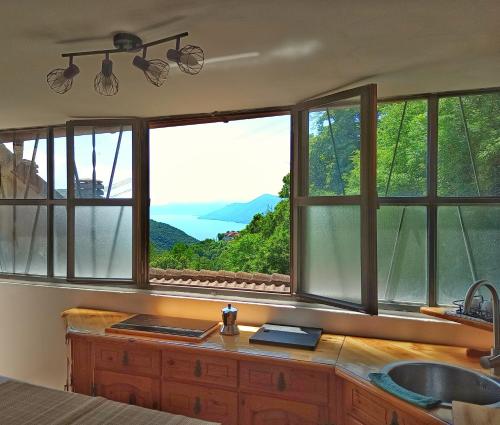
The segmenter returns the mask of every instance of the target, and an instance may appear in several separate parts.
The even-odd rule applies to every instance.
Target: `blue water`
[[[246,225],[246,224],[227,221],[200,219],[193,215],[183,215],[169,214],[165,215],[159,214],[151,214],[151,219],[157,221],[166,223],[183,231],[189,235],[199,240],[212,239],[216,239],[218,233],[221,233],[232,230],[237,231],[242,230]]]

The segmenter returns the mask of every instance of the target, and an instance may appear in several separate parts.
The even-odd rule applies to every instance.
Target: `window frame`
[[[63,128],[65,124],[14,129],[10,128],[0,130],[1,133],[30,130],[47,130],[47,177],[48,193],[46,199],[0,199],[0,205],[47,205],[47,275],[0,273],[0,278],[18,280],[64,283],[72,283],[102,285],[126,284],[140,288],[196,294],[229,295],[237,297],[261,298],[280,300],[292,299],[291,294],[271,294],[262,292],[227,289],[188,288],[180,285],[158,286],[149,283],[149,143],[149,129],[161,127],[235,120],[287,114],[291,115],[291,131],[293,135],[295,123],[292,115],[293,105],[275,107],[210,113],[152,117],[140,119],[127,119],[137,123],[137,133],[140,141],[134,154],[133,166],[136,176],[133,187],[136,192],[136,202],[133,208],[133,256],[135,275],[131,280],[105,279],[70,279],[54,276],[53,265],[54,256],[53,247],[53,212],[55,206],[67,206],[67,199],[54,199],[54,131]],[[427,101],[428,109],[427,155],[428,176],[426,197],[378,197],[377,201],[380,205],[391,206],[419,205],[427,207],[427,271],[428,275],[427,288],[427,303],[411,303],[378,301],[378,308],[385,309],[407,311],[418,311],[422,305],[437,306],[437,212],[438,206],[475,205],[491,205],[500,204],[500,196],[476,197],[445,197],[437,195],[438,111],[439,99],[447,97],[500,93],[500,87],[478,89],[434,92],[402,96],[391,96],[378,99],[379,103],[421,99]],[[90,123],[97,126],[106,121],[116,122],[121,120],[116,119],[108,120],[98,119],[94,120],[74,120],[75,124]],[[295,165],[297,161],[291,145],[291,189],[293,192]],[[292,247],[291,274],[296,267]],[[291,219],[291,239],[294,232],[294,223]],[[291,196],[291,207],[293,210],[293,200]]]

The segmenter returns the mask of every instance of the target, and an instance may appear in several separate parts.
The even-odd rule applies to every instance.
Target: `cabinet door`
[[[142,346],[135,342],[118,343],[114,342],[107,342],[105,343],[96,343],[94,346],[94,351],[95,367],[102,369],[113,370],[119,372],[146,375],[160,376],[160,370],[161,356],[160,351],[149,349]]]
[[[240,425],[326,425],[328,422],[328,413],[326,407],[287,400],[244,394],[240,394]]]
[[[161,406],[162,410],[173,413],[219,423],[223,425],[237,425],[237,419],[238,401],[236,392],[206,387],[198,384],[194,385],[187,384],[171,381],[162,381],[162,402]]]
[[[91,395],[92,378],[91,357],[91,343],[85,338],[79,337],[81,336],[70,335],[71,341],[71,355],[72,359],[71,368],[71,383],[72,391],[80,394]]]
[[[174,380],[189,381],[199,383],[214,384],[226,387],[233,388],[237,388],[237,361],[233,359],[227,358],[220,356],[208,356],[203,353],[195,354],[165,350],[162,354],[163,370],[163,377],[169,380]]]
[[[159,379],[129,375],[113,372],[96,370],[94,375],[95,395],[103,397],[112,400],[125,403],[153,409],[158,409],[159,405],[159,398],[160,386]]]
[[[240,364],[240,386],[242,390],[251,393],[259,392],[308,403],[319,404],[328,404],[328,383],[329,375],[322,370],[317,370],[310,368],[284,366],[261,362],[250,362],[242,361]]]

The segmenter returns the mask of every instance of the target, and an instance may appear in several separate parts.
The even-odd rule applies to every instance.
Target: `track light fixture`
[[[69,65],[66,69],[60,68],[55,69],[47,75],[47,82],[50,88],[60,95],[69,91],[72,87],[74,77],[81,71],[73,62],[74,57],[105,54],[100,71],[94,78],[94,88],[97,93],[106,96],[113,96],[118,92],[119,82],[113,71],[113,63],[110,59],[110,54],[136,52],[142,50],[142,55],[135,56],[132,63],[136,67],[142,70],[147,80],[152,84],[158,87],[164,84],[168,76],[170,68],[168,62],[162,59],[146,59],[147,48],[153,46],[176,40],[176,47],[167,51],[167,59],[176,63],[182,72],[192,75],[198,74],[202,69],[204,61],[204,52],[199,46],[187,45],[180,48],[181,39],[187,37],[189,33],[185,32],[147,43],[143,42],[137,35],[128,33],[116,33],[113,38],[114,49],[66,53],[61,56],[69,58]]]
[[[142,56],[136,55],[133,60],[133,65],[143,71],[146,78],[150,83],[158,87],[162,85],[166,80],[168,76],[170,68],[169,64],[161,59],[157,59],[147,60],[146,58],[147,48],[144,48]]]
[[[96,92],[102,95],[107,96],[111,96],[115,95],[118,91],[119,87],[119,83],[118,79],[113,72],[113,64],[109,57],[109,53],[106,53],[105,58],[102,62],[102,66],[101,71],[96,76],[94,80],[94,88]]]
[[[73,58],[71,55],[69,58],[69,64],[67,68],[57,68],[48,73],[46,78],[49,86],[52,90],[59,94],[63,94],[70,90],[72,87],[74,77],[79,74],[80,70],[73,62]]]

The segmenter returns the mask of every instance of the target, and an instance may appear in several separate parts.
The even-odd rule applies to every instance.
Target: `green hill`
[[[191,244],[198,242],[198,240],[179,229],[162,222],[158,222],[154,220],[150,220],[150,241],[158,250],[169,250],[177,243]]]

